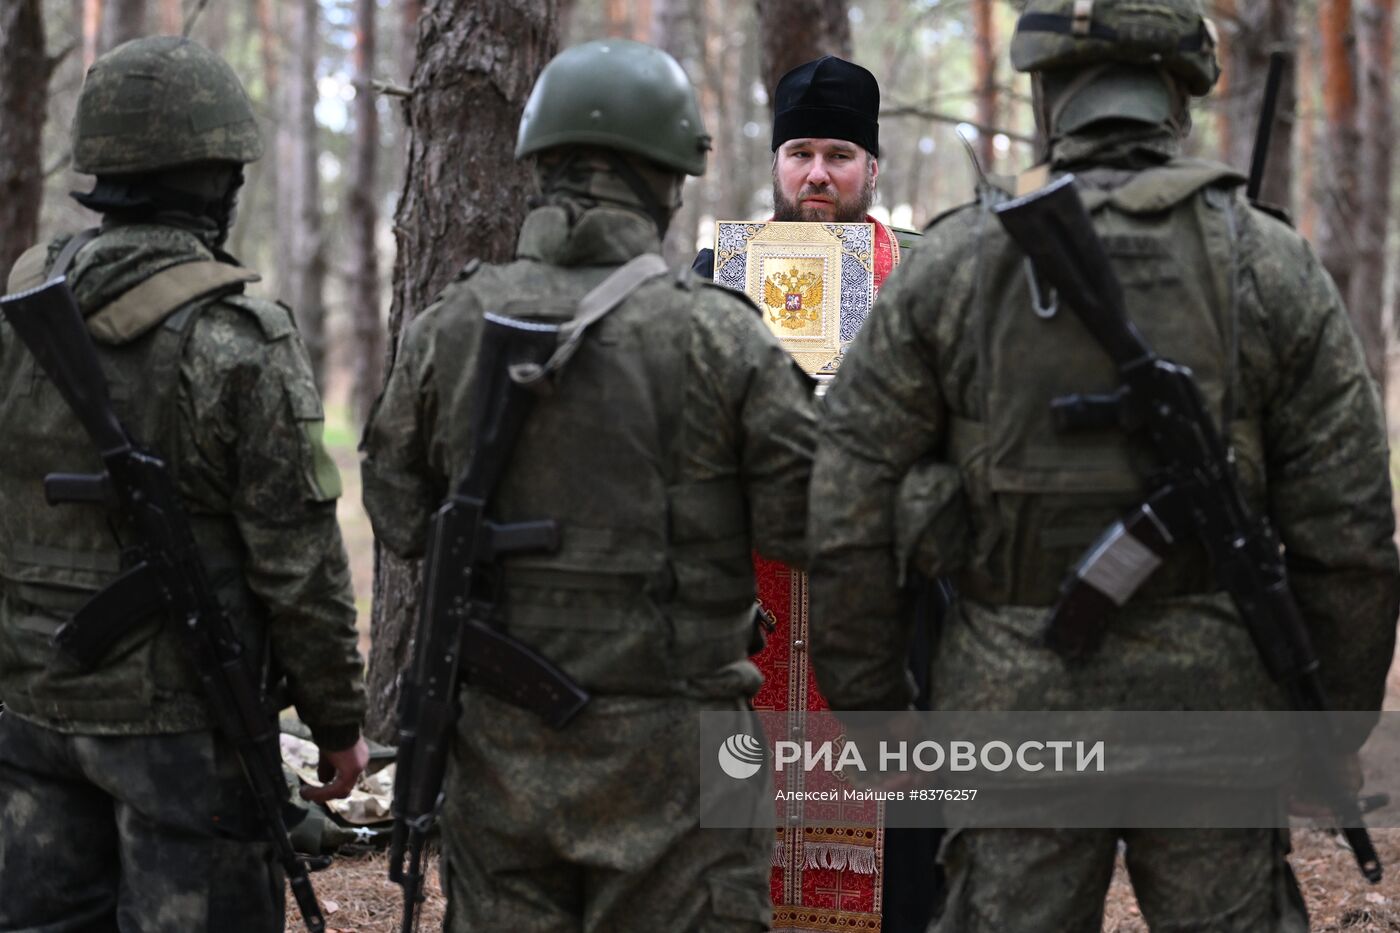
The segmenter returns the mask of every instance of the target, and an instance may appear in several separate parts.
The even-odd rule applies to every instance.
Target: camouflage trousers
[[[774,837],[772,829],[719,830],[699,828],[698,713],[703,709],[736,709],[740,701],[701,702],[683,699],[598,697],[565,729],[554,732],[530,714],[469,690],[450,765],[443,832],[449,905],[445,929],[453,933],[634,933],[752,933],[768,929],[771,919],[769,876]]]
[[[247,841],[259,834],[236,759],[210,732],[131,736],[67,735],[30,723],[7,712],[0,716],[0,931],[43,933],[176,933],[268,933],[283,930],[283,876],[266,843]]]
[[[937,933],[1099,933],[1120,839],[1126,844],[1125,861],[1142,914],[1153,933],[1307,933],[1307,911],[1287,859],[1287,831],[1272,829],[1075,830],[958,830],[947,838],[941,855],[948,874],[949,898]]]

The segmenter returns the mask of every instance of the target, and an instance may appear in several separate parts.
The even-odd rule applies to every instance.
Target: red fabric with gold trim
[[[883,806],[876,803],[808,802],[791,805],[789,819],[779,825],[771,883],[775,931],[879,931],[883,866]],[[817,743],[838,736],[809,734],[806,712],[830,709],[812,674],[808,652],[808,608],[806,575],[775,561],[754,557],[759,600],[776,624],[765,649],[753,658],[766,680],[753,702],[757,710],[789,710],[789,733]],[[874,282],[876,293],[899,262],[899,245],[891,229],[868,215],[865,222],[875,224]],[[778,790],[793,790],[808,778],[794,770],[776,776]],[[818,783],[804,783],[802,790],[826,789]]]

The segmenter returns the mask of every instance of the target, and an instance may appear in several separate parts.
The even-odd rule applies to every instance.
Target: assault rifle
[[[107,383],[80,311],[62,276],[31,290],[0,298],[0,310],[48,376],[101,453],[104,473],[93,475],[51,474],[44,479],[48,504],[85,503],[114,508],[135,536],[128,549],[136,554],[135,563],[87,602],[55,635],[56,648],[86,670],[94,667],[121,636],[156,614],[163,615],[196,672],[214,722],[237,754],[267,837],[287,875],[306,926],[313,933],[322,933],[326,926],[310,882],[308,868],[292,847],[282,812],[288,792],[280,762],[276,719],[264,709],[258,683],[226,612],[219,603],[166,463],[154,452],[142,449],[124,428],[111,406]]]
[[[589,701],[589,695],[551,662],[496,627],[501,574],[498,558],[504,554],[555,551],[559,546],[559,526],[552,519],[500,525],[487,520],[491,501],[529,412],[546,383],[528,379],[555,350],[560,328],[487,314],[479,353],[470,423],[474,449],[454,491],[431,520],[425,563],[424,593],[412,667],[402,687],[399,709],[399,737],[393,806],[396,819],[389,850],[389,878],[404,887],[403,933],[412,933],[423,896],[423,850],[442,803],[447,757],[459,715],[458,691],[463,680],[511,704],[537,713],[550,727],[563,728]]]
[[[1095,649],[1114,610],[1123,605],[1162,562],[1178,538],[1194,537],[1204,546],[1220,584],[1231,596],[1271,677],[1285,688],[1296,710],[1322,713],[1329,709],[1309,633],[1289,590],[1285,565],[1276,539],[1267,522],[1251,515],[1241,496],[1224,440],[1212,419],[1189,368],[1158,356],[1126,315],[1123,290],[1076,189],[1074,175],[1067,175],[1039,191],[994,207],[1002,226],[1032,262],[1036,274],[1051,285],[1118,368],[1122,386],[1111,396],[1068,396],[1050,402],[1058,430],[1119,426],[1147,438],[1158,457],[1158,469],[1146,478],[1148,499],[1102,534],[1066,579],[1047,623],[1046,643],[1071,661]],[[1303,716],[1304,739],[1312,750],[1309,773],[1342,827],[1362,873],[1371,883],[1379,883],[1383,872],[1354,796],[1345,789],[1335,764],[1339,761],[1327,717]]]

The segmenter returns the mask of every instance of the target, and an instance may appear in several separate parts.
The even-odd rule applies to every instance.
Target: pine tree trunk
[[[104,12],[104,0],[83,0],[82,15],[82,31],[83,67],[85,73],[102,51],[102,39]]]
[[[101,51],[107,51],[125,42],[146,34],[146,0],[107,0],[103,12]]]
[[[606,35],[610,37],[622,37],[629,36],[631,32],[630,16],[626,0],[604,0],[604,21]]]
[[[184,18],[181,0],[160,0],[159,11],[159,33],[165,35],[179,35],[183,34]]]
[[[1293,139],[1297,110],[1296,75],[1298,46],[1292,0],[1221,4],[1223,31],[1222,63],[1224,71],[1220,96],[1223,160],[1244,172],[1250,168],[1255,138],[1262,108],[1270,55],[1277,50],[1287,56],[1280,86],[1261,192],[1261,201],[1286,209],[1292,209]]]
[[[376,58],[376,0],[356,0],[356,42],[354,60],[356,86],[354,147],[348,201],[353,277],[349,287],[354,325],[354,349],[350,356],[354,372],[353,402],[357,421],[363,423],[383,382],[384,336],[380,318],[380,280],[375,237],[378,219],[376,196],[376,180],[379,131],[377,104],[372,84]]]
[[[1351,0],[1320,0],[1319,12],[1324,90],[1323,101],[1326,125],[1325,166],[1320,187],[1319,245],[1321,257],[1343,296],[1349,295],[1355,257],[1359,246],[1355,228],[1358,212],[1360,140],[1354,34]]]
[[[559,46],[559,0],[431,0],[422,13],[408,115],[410,131],[408,168],[396,216],[397,249],[389,330],[395,343],[414,313],[426,306],[471,257],[497,262],[511,258],[531,181],[528,167],[514,162],[512,145],[524,105],[536,77]],[[370,703],[367,734],[382,741],[393,741],[398,691],[396,680],[411,655],[411,622],[416,616],[420,569],[377,549],[368,684]]]
[[[409,83],[413,72],[414,60],[417,44],[417,36],[418,24],[423,11],[423,0],[403,0],[401,7],[401,73],[405,84]]]
[[[973,7],[977,113],[979,122],[984,129],[978,133],[979,156],[985,171],[992,172],[996,156],[992,128],[998,125],[998,96],[996,78],[996,66],[993,0],[974,0]]]
[[[764,85],[771,100],[778,81],[786,72],[799,65],[829,54],[848,59],[852,57],[852,43],[847,0],[756,0],[759,33],[762,44],[762,70]]]
[[[245,23],[245,31],[256,33],[259,67],[258,80],[248,88],[260,117],[260,127],[265,147],[264,158],[244,168],[246,178],[228,248],[233,255],[245,258],[264,269],[270,293],[279,297],[288,295],[285,257],[289,255],[289,229],[280,196],[280,166],[284,164],[280,133],[284,122],[278,114],[281,102],[279,94],[280,50],[278,23],[270,0],[255,0]],[[253,229],[259,230],[258,236],[270,236],[272,246],[265,259],[246,252],[248,234]],[[198,20],[202,27],[197,32],[208,38],[219,24],[206,22],[207,12]]]
[[[0,285],[4,280],[17,257],[36,240],[43,189],[43,175],[41,142],[48,97],[49,64],[46,55],[41,0],[11,0],[0,7]]]
[[[324,387],[326,348],[324,290],[326,267],[323,243],[320,195],[318,130],[315,117],[318,20],[317,0],[296,0],[291,6],[288,27],[288,47],[280,77],[283,90],[278,133],[279,165],[286,183],[280,192],[279,206],[285,209],[278,225],[288,232],[288,249],[282,253],[287,259],[281,294],[292,306],[309,355],[318,386]]]
[[[1361,121],[1360,128],[1359,217],[1355,227],[1358,247],[1350,285],[1349,304],[1370,371],[1385,395],[1387,337],[1385,322],[1386,242],[1389,224],[1392,131],[1391,94],[1394,0],[1361,0],[1357,3]]]
[[[650,32],[654,43],[684,65],[700,58],[696,36],[697,0],[656,0],[652,5]],[[712,178],[703,176],[687,180],[682,192],[682,206],[673,218],[663,243],[663,254],[669,265],[689,264],[694,258],[700,216],[707,203]]]
[[[1317,149],[1319,131],[1317,82],[1320,39],[1316,30],[1308,30],[1300,37],[1297,74],[1300,78],[1297,87],[1299,100],[1298,143],[1298,176],[1295,194],[1298,230],[1310,242],[1316,242],[1319,198],[1316,181],[1318,160]]]

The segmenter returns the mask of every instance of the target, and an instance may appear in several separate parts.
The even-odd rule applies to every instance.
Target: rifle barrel
[[[1285,62],[1285,53],[1273,52],[1270,56],[1263,101],[1257,127],[1246,191],[1249,201],[1259,200],[1277,108],[1277,103]]]

